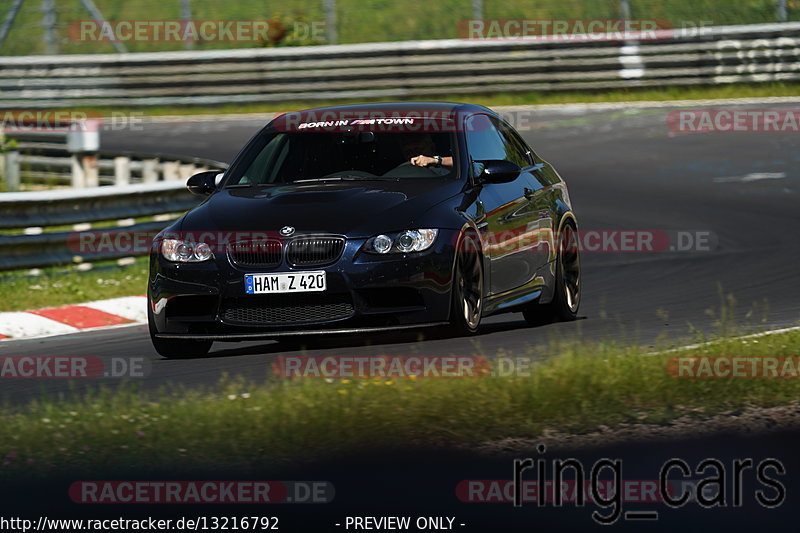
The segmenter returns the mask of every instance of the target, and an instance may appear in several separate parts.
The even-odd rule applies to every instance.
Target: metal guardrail
[[[127,258],[142,254],[142,250],[133,248],[129,250],[119,249],[93,251],[87,254],[80,250],[81,231],[62,231],[34,235],[12,236],[0,236],[0,249],[3,253],[0,257],[0,271],[37,268],[69,264],[88,265],[96,262]],[[131,235],[155,234],[170,222],[156,221],[119,228],[107,228],[103,230],[93,230],[95,240],[100,240],[100,232],[106,230],[113,239],[115,232],[124,231]]]
[[[18,234],[0,234],[0,271],[78,263],[83,264],[143,254],[141,248],[132,251],[117,247],[105,252],[101,250],[82,255],[79,245],[82,232],[92,232],[96,240],[101,238],[97,233],[108,232],[111,236],[122,230],[131,235],[144,232],[155,233],[175,219],[175,215],[196,206],[201,201],[187,190],[183,182],[161,182],[152,184],[98,187],[87,189],[67,189],[47,191],[0,193],[0,230],[23,230]],[[116,221],[111,227],[92,228],[91,222]],[[137,223],[134,219],[152,216],[156,219]],[[71,230],[59,227],[73,225]],[[57,231],[45,231],[49,226]]]
[[[800,79],[800,23],[790,23],[711,27],[661,32],[658,39],[630,43],[611,39],[586,42],[548,42],[541,40],[438,40],[280,48],[116,54],[11,57],[0,58],[0,108],[48,108],[86,106],[138,106],[214,104],[385,97],[402,98],[454,94],[530,91],[591,90],[660,86],[705,85],[739,82],[790,81]]]
[[[133,218],[184,211],[198,204],[198,198],[187,191],[184,182],[160,182],[155,184],[98,187],[89,189],[78,189],[6,193],[0,194],[0,229],[19,229],[33,227],[44,227]]]

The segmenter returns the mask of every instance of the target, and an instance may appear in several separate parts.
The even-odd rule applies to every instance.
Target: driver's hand
[[[423,155],[419,155],[410,159],[410,164],[415,166],[426,167],[436,162],[435,158]]]

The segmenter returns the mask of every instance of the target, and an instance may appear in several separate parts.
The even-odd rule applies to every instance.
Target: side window
[[[274,178],[274,176],[268,176],[268,172],[275,157],[276,152],[284,145],[284,138],[285,134],[276,134],[261,150],[243,174],[238,183],[242,184],[249,183],[270,183]]]
[[[498,128],[503,136],[506,146],[507,160],[511,161],[523,168],[529,166],[533,163],[532,155],[528,154],[529,150],[524,143],[514,131],[506,124],[500,121],[496,121]]]
[[[473,115],[466,120],[466,128],[465,132],[469,154],[473,160],[503,160],[507,158],[506,149],[506,143],[503,137],[487,115]]]

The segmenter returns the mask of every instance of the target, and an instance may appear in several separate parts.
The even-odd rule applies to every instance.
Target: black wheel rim
[[[563,278],[563,287],[566,304],[572,312],[577,310],[580,300],[580,263],[578,245],[576,233],[571,227],[566,227],[562,233],[560,256],[562,274]]]
[[[477,328],[480,321],[482,308],[482,287],[483,283],[481,263],[477,245],[472,237],[467,237],[463,242],[458,261],[459,273],[458,284],[459,282],[460,305],[465,324],[471,329]]]

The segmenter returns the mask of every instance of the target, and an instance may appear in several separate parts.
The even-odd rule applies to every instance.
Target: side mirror
[[[207,196],[213,193],[216,189],[216,176],[222,173],[219,171],[206,171],[191,176],[187,181],[187,189],[192,193],[201,196]]]
[[[516,164],[506,160],[484,160],[480,161],[474,161],[481,170],[478,176],[482,181],[490,183],[505,183],[515,180],[519,175],[522,169]]]

